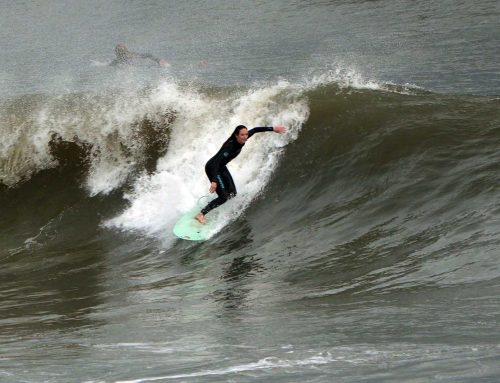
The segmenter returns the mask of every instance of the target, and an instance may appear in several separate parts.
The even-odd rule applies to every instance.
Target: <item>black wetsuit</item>
[[[237,193],[232,177],[226,166],[228,162],[235,158],[240,153],[242,148],[244,145],[237,142],[236,137],[232,136],[222,145],[220,150],[206,163],[205,170],[210,182],[216,182],[217,184],[216,192],[218,197],[207,204],[205,208],[201,210],[201,214],[206,214],[213,209],[223,204],[229,199],[234,197]],[[248,131],[248,139],[255,133],[270,131],[273,131],[273,127],[256,127]]]

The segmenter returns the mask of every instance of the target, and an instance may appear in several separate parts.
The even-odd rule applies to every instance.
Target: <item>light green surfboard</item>
[[[213,235],[214,229],[215,217],[212,217],[212,219],[207,219],[207,224],[202,224],[195,219],[196,214],[200,212],[201,208],[197,206],[191,210],[183,215],[177,222],[174,226],[173,233],[178,237],[182,239],[194,241],[205,241]]]

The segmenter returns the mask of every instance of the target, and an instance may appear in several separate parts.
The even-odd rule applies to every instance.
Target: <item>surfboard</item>
[[[201,208],[197,204],[197,206],[186,213],[177,221],[173,228],[173,233],[179,238],[192,241],[204,241],[210,238],[214,231],[214,224],[216,220],[211,217],[213,219],[207,219],[207,224],[202,224],[194,218],[200,211]]]

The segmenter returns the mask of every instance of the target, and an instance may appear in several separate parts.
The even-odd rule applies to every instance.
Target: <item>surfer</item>
[[[114,66],[126,64],[133,65],[133,60],[137,58],[142,59],[149,59],[155,62],[160,66],[169,66],[169,64],[166,60],[160,59],[148,53],[139,53],[130,51],[124,44],[117,44],[115,50],[116,58],[108,65]]]
[[[226,166],[228,162],[235,158],[241,151],[246,142],[253,134],[261,132],[272,131],[279,133],[283,133],[287,130],[284,126],[268,127],[256,127],[249,130],[243,125],[238,125],[230,137],[225,142],[217,153],[206,163],[205,170],[208,177],[211,183],[209,191],[211,193],[217,192],[218,197],[207,204],[195,217],[200,223],[205,224],[206,220],[205,216],[208,212],[221,205],[236,195],[236,188],[231,175]]]

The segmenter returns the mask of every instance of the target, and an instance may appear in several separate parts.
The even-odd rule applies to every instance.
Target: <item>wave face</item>
[[[51,347],[43,357],[31,350],[28,355],[41,363],[30,375],[20,365],[0,370],[8,379],[34,381],[39,373],[54,381],[71,371],[63,362],[49,372],[43,363],[58,360],[70,344],[76,350],[67,363],[82,365],[81,377],[98,377],[102,359],[116,366],[117,354],[152,369],[148,375],[121,363],[108,381],[247,381],[249,376],[276,382],[293,374],[307,381],[356,380],[360,371],[375,382],[383,374],[382,363],[401,381],[427,376],[426,365],[445,371],[451,379],[500,376],[492,361],[499,357],[494,318],[500,274],[498,259],[500,210],[498,204],[500,125],[499,98],[437,94],[416,87],[385,84],[335,72],[298,83],[282,81],[245,87],[219,87],[177,83],[170,78],[140,89],[18,97],[3,101],[0,154],[2,219],[0,224],[3,271],[2,329],[19,334],[17,341],[4,336],[13,355],[21,355],[35,330]],[[230,166],[239,195],[219,209],[217,233],[201,245],[176,240],[170,230],[176,220],[207,193],[208,185],[203,166],[240,122],[250,126],[287,125],[287,134],[262,133],[253,137]]]
[[[327,280],[333,272],[341,288],[380,290],[425,286],[439,286],[486,281],[498,278],[496,251],[498,244],[498,206],[497,202],[499,125],[498,99],[484,98],[452,97],[416,91],[412,94],[372,90],[337,89],[334,85],[309,92],[310,116],[298,139],[291,144],[269,189],[269,196],[261,202],[264,211],[279,212],[271,221],[278,226],[287,227],[286,243],[294,242],[306,268],[312,263],[316,265],[315,276],[323,275]],[[359,275],[353,269],[344,274],[353,264],[367,262],[374,268],[368,275],[364,267]],[[280,199],[277,207],[267,199]],[[295,242],[297,236],[304,240]]]
[[[316,215],[336,217],[347,206],[348,227],[354,228],[362,222],[375,222],[402,230],[406,221],[410,224],[410,237],[416,227],[427,228],[470,215],[477,218],[487,211],[494,210],[495,174],[498,116],[498,98],[438,95],[415,88],[386,85],[369,82],[332,83],[331,76],[293,85],[286,81],[250,88],[197,88],[164,81],[156,87],[133,92],[115,91],[108,94],[73,94],[57,97],[39,96],[16,98],[5,103],[3,110],[1,165],[2,197],[7,201],[22,192],[27,200],[40,191],[40,182],[50,189],[59,188],[64,181],[74,184],[84,199],[121,195],[126,199],[123,213],[104,222],[105,226],[135,231],[162,237],[181,212],[188,210],[208,190],[203,165],[217,150],[236,125],[243,121],[249,126],[287,125],[288,131],[285,135],[261,134],[250,140],[239,158],[230,164],[240,194],[227,213],[228,222],[252,205],[251,211],[262,208],[280,211],[284,206],[293,205],[293,209],[284,209],[284,224],[304,220],[306,225],[315,224]],[[268,205],[268,194],[279,190],[279,202]],[[347,224],[343,218],[337,224]]]

